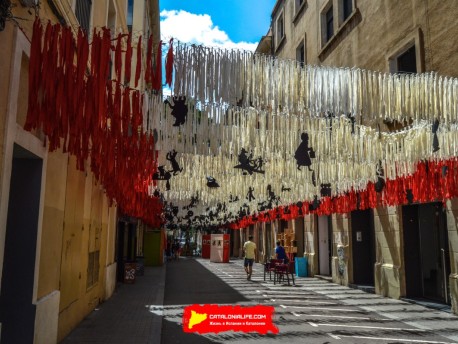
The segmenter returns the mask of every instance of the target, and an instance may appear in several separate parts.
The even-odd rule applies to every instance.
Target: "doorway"
[[[118,221],[117,231],[116,246],[117,274],[117,281],[120,282],[124,281],[124,263],[129,262],[134,262],[136,259],[136,249],[137,245],[136,238],[136,227],[135,223],[128,220],[126,222],[121,217]]]
[[[448,237],[446,221],[446,214],[441,203],[428,203],[424,204],[407,205],[402,207],[403,217],[404,255],[405,264],[406,286],[406,296],[428,299],[443,303],[450,304],[449,293],[448,277],[450,273],[450,264],[448,248]]]
[[[363,285],[374,286],[374,268],[376,256],[375,251],[375,246],[374,229],[372,209],[367,209],[365,210],[358,210],[351,212],[352,245],[353,283],[359,285]]]
[[[34,332],[36,307],[32,302],[34,293],[38,227],[43,160],[27,150],[14,143],[7,218],[3,267],[1,286],[0,303],[1,341],[5,343],[32,343],[34,339]]]
[[[330,276],[331,274],[331,258],[332,250],[331,246],[332,240],[332,230],[330,216],[318,216],[318,249],[319,257],[318,255],[319,263],[319,275]]]

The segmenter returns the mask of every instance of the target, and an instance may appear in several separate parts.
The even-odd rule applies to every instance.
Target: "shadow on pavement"
[[[164,296],[164,310],[173,305],[181,305],[183,306],[195,304],[233,304],[238,302],[249,301],[241,294],[228,285],[218,277],[204,267],[198,262],[193,259],[181,259],[177,262],[168,263],[167,268],[165,289]],[[198,344],[217,343],[220,341],[213,341],[197,334],[183,332],[181,324],[182,319],[176,319],[177,322],[168,321],[164,316],[162,327],[162,344],[182,343],[191,344]]]
[[[218,304],[230,304],[238,302],[249,301],[240,293],[228,285],[222,280],[193,259],[180,259],[180,261],[167,264],[165,292],[164,295],[164,306],[169,305],[207,304],[209,303]]]

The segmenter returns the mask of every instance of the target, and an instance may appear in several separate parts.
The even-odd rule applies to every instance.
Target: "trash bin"
[[[135,283],[136,269],[136,263],[134,262],[125,262],[124,265],[124,283],[131,284]]]
[[[307,266],[308,262],[307,257],[301,258],[296,257],[295,260],[295,266],[296,276],[301,277],[307,277]]]

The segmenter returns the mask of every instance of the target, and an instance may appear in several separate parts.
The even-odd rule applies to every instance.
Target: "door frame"
[[[17,122],[17,101],[20,89],[20,80],[23,55],[30,57],[30,43],[23,33],[16,27],[14,27],[13,38],[13,46],[11,58],[11,71],[5,121],[4,140],[3,172],[1,180],[0,213],[0,281],[2,277],[4,258],[7,219],[8,213],[8,205],[10,194],[10,185],[12,169],[14,144],[18,145],[42,159],[42,167],[38,221],[34,275],[33,296],[31,302],[33,304],[37,304],[38,279],[39,273],[41,250],[42,224],[43,218],[45,188],[46,184],[47,152],[47,147],[44,146],[43,141],[29,132],[25,131]],[[0,327],[0,339],[1,337],[1,325]]]

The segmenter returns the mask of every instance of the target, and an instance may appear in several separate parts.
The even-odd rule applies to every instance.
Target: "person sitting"
[[[286,254],[285,250],[283,246],[281,246],[281,242],[279,241],[277,241],[276,244],[277,246],[275,250],[275,255],[276,259],[283,259],[283,261],[286,265],[289,261],[289,260]]]

